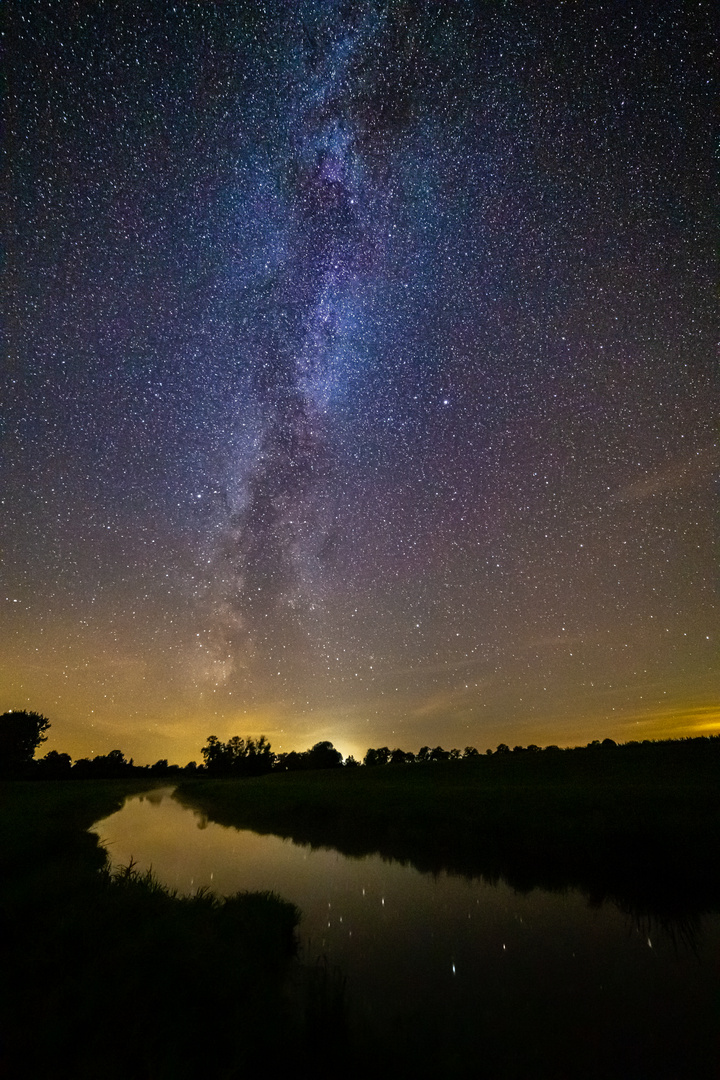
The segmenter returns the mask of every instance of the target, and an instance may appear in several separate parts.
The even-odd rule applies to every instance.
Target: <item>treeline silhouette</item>
[[[298,771],[341,767],[343,763],[342,754],[328,741],[321,741],[302,753],[294,752],[274,754],[267,739],[263,735],[256,741],[251,738],[243,739],[235,735],[226,744],[211,734],[201,752],[204,762],[204,771],[212,777],[237,777],[262,775],[274,771]]]
[[[208,736],[200,752],[202,764],[192,761],[183,766],[161,759],[150,765],[138,765],[119,748],[91,758],[72,759],[69,754],[52,750],[36,761],[34,756],[51,725],[47,718],[36,712],[14,711],[0,715],[0,777],[28,779],[118,779],[131,776],[187,779],[193,777],[232,778],[255,777],[267,774],[337,769],[431,766],[439,763],[466,762],[482,769],[484,760],[493,759],[492,769],[531,770],[533,775],[561,775],[571,760],[573,769],[595,774],[605,766],[622,761],[637,763],[650,757],[654,760],[697,760],[709,754],[720,756],[720,735],[676,739],[631,741],[620,744],[609,738],[594,740],[584,746],[561,748],[555,744],[542,747],[535,744],[510,746],[504,743],[482,754],[472,745],[462,749],[424,746],[416,753],[396,747],[368,748],[361,763],[351,755],[346,758],[327,740],[318,742],[303,752],[275,753],[264,734],[258,738],[234,736],[224,743],[215,735]]]

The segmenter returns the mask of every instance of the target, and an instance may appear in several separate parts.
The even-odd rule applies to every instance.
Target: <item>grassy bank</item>
[[[0,785],[0,905],[5,931],[2,942],[2,1004],[0,1073],[3,1077],[154,1078],[232,1077],[246,1071],[311,1058],[313,1033],[307,1030],[306,1017],[287,993],[299,913],[294,906],[270,894],[239,894],[223,902],[209,895],[181,898],[131,869],[112,875],[96,837],[86,831],[93,822],[120,808],[126,794],[148,788],[147,780],[80,782],[7,782]],[[310,1006],[322,1014],[322,1002]]]
[[[180,785],[176,796],[220,823],[271,832],[317,846],[332,846],[349,855],[376,853],[412,863],[422,870],[448,869],[493,880],[502,877],[515,887],[581,888],[595,900],[612,899],[634,911],[681,918],[720,908],[720,748],[713,743],[699,749],[682,743],[594,752],[514,755],[435,764],[278,774],[245,781],[199,781]]]

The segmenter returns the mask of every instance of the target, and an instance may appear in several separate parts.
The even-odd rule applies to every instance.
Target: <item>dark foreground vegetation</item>
[[[650,915],[682,925],[703,912],[720,910],[720,738],[617,745],[609,742],[573,750],[506,752],[405,765],[276,774],[241,781],[203,780],[181,783],[175,796],[219,823],[274,833],[316,846],[329,846],[354,856],[377,852],[427,871],[449,870],[490,880],[504,879],[517,889],[578,887],[597,903],[609,899],[639,915]]]
[[[574,749],[499,746],[492,754],[424,747],[416,754],[382,747],[368,750],[362,764],[342,758],[330,742],[319,743],[302,754],[274,755],[267,740],[207,738],[202,765],[137,767],[118,750],[89,761],[53,753],[34,760],[50,723],[39,714],[11,713],[0,722],[0,898],[0,967],[0,1077],[181,1080],[269,1075],[364,1076],[485,1075],[495,1077],[578,1075],[607,1075],[588,1066],[581,1013],[573,1038],[535,1035],[535,1045],[550,1048],[536,1059],[519,1049],[515,1009],[500,1008],[493,1020],[483,1019],[488,1040],[471,1064],[454,1036],[451,1009],[442,1042],[407,1044],[395,1030],[369,1041],[355,1030],[349,1043],[342,995],[328,970],[307,971],[294,958],[297,908],[272,894],[180,897],[129,867],[113,874],[89,825],[119,808],[126,795],[172,779],[178,782],[176,797],[220,824],[251,828],[357,856],[378,852],[426,871],[448,870],[493,881],[504,879],[517,890],[580,888],[594,903],[609,899],[641,919],[658,920],[691,940],[696,918],[720,907],[720,738],[615,745],[610,739]],[[688,1074],[678,1067],[686,1052],[679,1032],[680,1055],[646,1076],[706,1075],[704,1041]],[[574,1067],[558,1073],[554,1059],[561,1050]]]
[[[181,898],[131,867],[112,873],[96,837],[85,830],[95,821],[120,808],[127,794],[148,788],[147,781],[124,780],[78,783],[7,781],[0,783],[0,915],[2,925],[0,1008],[0,1075],[4,1078],[131,1078],[161,1080],[258,1075],[258,1070],[304,1063],[321,1074],[328,1037],[324,1027],[330,1006],[323,997],[323,984],[293,961],[298,909],[273,894],[239,894],[222,901],[207,893]]]

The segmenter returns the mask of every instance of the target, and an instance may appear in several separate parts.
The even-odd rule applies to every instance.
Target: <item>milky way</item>
[[[369,176],[363,157],[352,97],[353,69],[382,28],[383,20],[373,9],[359,10],[350,28],[342,14],[331,7],[306,11],[288,30],[303,42],[297,84],[281,104],[293,121],[275,167],[284,182],[273,207],[284,228],[284,249],[270,277],[262,310],[248,314],[255,327],[255,355],[244,356],[263,415],[260,442],[247,467],[245,504],[234,516],[231,540],[223,554],[232,567],[230,603],[218,609],[230,616],[223,674],[233,671],[240,640],[246,637],[248,662],[256,675],[265,668],[265,685],[279,666],[299,678],[297,664],[312,661],[305,624],[319,597],[305,571],[309,558],[322,569],[322,552],[335,521],[327,509],[335,500],[326,479],[333,460],[330,441],[334,396],[342,390],[353,347],[352,324],[358,321],[358,296],[361,284],[379,273],[377,230],[371,219],[378,206],[380,185]]]
[[[323,737],[356,754],[370,745],[564,743],[718,731],[712,538],[717,374],[713,349],[711,6],[701,3],[542,5],[421,2],[74,5],[39,0],[12,7],[9,19],[10,256],[6,295],[10,350],[3,395],[2,472],[4,613],[0,663],[0,708],[34,708],[52,719],[52,746],[82,755],[120,747],[140,760],[196,758],[206,735],[268,734],[275,748],[302,748]]]

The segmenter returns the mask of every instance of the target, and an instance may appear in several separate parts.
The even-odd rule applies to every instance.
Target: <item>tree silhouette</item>
[[[277,756],[277,762],[275,767],[277,771],[299,771],[303,769],[304,765],[304,756],[295,751],[291,751],[286,753],[282,753]]]
[[[214,776],[255,776],[271,771],[276,761],[269,742],[263,734],[257,741],[250,738],[246,740],[236,735],[224,743],[212,734],[201,751],[207,771]]]
[[[76,761],[72,768],[72,776],[75,780],[79,778],[108,779],[117,778],[132,774],[135,767],[132,758],[128,761],[120,749],[110,750],[107,755],[97,755],[92,760],[84,758]]]
[[[0,772],[8,776],[24,771],[31,764],[37,747],[48,738],[44,733],[50,726],[50,721],[40,713],[24,711],[9,711],[0,716]]]
[[[342,756],[340,752],[336,750],[331,742],[327,741],[322,741],[315,744],[311,749],[306,752],[307,763],[307,767],[311,769],[320,769],[335,768],[342,765]]]
[[[38,775],[44,779],[57,779],[68,778],[71,772],[72,760],[69,754],[52,750],[37,762],[36,770]]]
[[[386,747],[376,748],[378,749],[370,748],[366,753],[364,759],[364,764],[370,767],[387,764],[390,758],[390,750]]]
[[[207,739],[206,745],[202,748],[201,752],[207,772],[216,775],[229,772],[232,759],[232,751],[214,735],[210,735]]]

